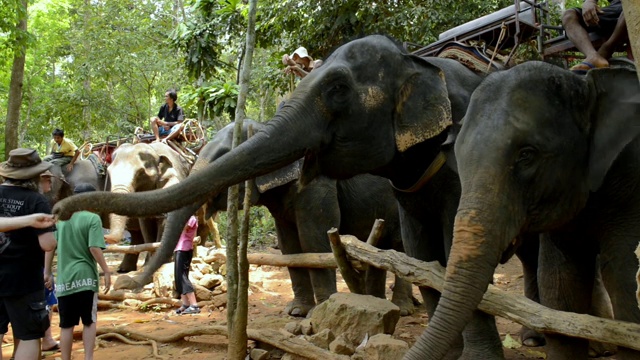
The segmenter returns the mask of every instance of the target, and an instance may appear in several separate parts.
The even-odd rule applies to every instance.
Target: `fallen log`
[[[119,253],[132,254],[136,254],[147,251],[149,252],[153,252],[159,248],[162,242],[153,242],[155,243],[150,243],[134,245],[110,245],[106,247],[103,251],[105,253]]]
[[[286,352],[312,359],[335,360],[348,360],[349,356],[334,354],[327,350],[320,348],[305,340],[301,339],[283,331],[247,329],[247,334],[249,339],[265,343],[280,349]],[[228,336],[227,326],[197,326],[195,327],[183,328],[169,335],[158,335],[146,332],[139,331],[125,327],[101,327],[96,330],[97,335],[110,334],[119,334],[131,339],[142,341],[154,341],[160,343],[168,343],[178,341],[190,336],[213,335],[221,335]]]
[[[146,301],[157,298],[157,296],[153,296],[143,293],[135,293],[127,292],[119,290],[113,290],[106,294],[100,293],[98,295],[98,299],[101,300],[118,301],[122,301],[126,299],[130,299],[142,301]]]
[[[335,259],[332,253],[309,253],[285,255],[255,253],[253,254],[248,254],[247,257],[250,264],[257,265],[265,265],[285,267],[295,267],[318,268],[336,268],[337,266]]]
[[[590,315],[564,312],[550,309],[519,295],[510,294],[490,284],[478,308],[487,313],[508,319],[543,333],[554,333],[601,342],[608,343],[633,349],[640,350],[640,324],[595,317]],[[420,286],[426,286],[442,291],[444,280],[444,268],[436,262],[423,262],[392,250],[381,250],[366,244],[351,235],[341,236],[341,241],[348,255],[369,264],[394,273],[404,279]]]

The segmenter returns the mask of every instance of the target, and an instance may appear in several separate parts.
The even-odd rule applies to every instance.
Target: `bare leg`
[[[160,137],[159,132],[157,121],[160,120],[156,117],[154,117],[150,119],[150,126],[153,133],[155,135],[156,141],[160,141]]]
[[[162,140],[165,142],[166,142],[179,136],[182,130],[182,128],[183,124],[180,124],[180,127],[174,131],[169,133],[169,135]]]
[[[193,306],[197,306],[197,302],[194,291],[182,296],[186,297],[188,302],[185,302],[185,304],[188,304]]]
[[[3,344],[3,339],[5,334],[0,334],[0,344]],[[0,360],[4,359],[3,358],[2,351],[0,351]],[[14,348],[14,352],[13,356],[15,356],[15,346]]]
[[[20,360],[39,360],[41,355],[40,344],[40,339],[36,339],[34,340],[21,340],[15,354],[15,359]]]
[[[606,42],[602,44],[598,51],[599,54],[606,59],[609,59],[618,46],[622,44],[628,40],[628,36],[624,14],[621,15],[612,34]]]
[[[85,356],[85,360],[93,360],[94,349],[96,336],[96,324],[95,322],[88,326],[86,325],[83,326],[83,343]]]
[[[61,328],[60,341],[62,360],[71,360],[71,354],[73,339],[73,334],[74,326],[69,328]]]
[[[45,334],[42,341],[42,350],[44,351],[48,349],[51,349],[57,345],[57,343],[53,337],[52,335],[51,326],[49,326],[45,332]],[[53,312],[49,310],[49,317],[50,325],[53,316]]]
[[[586,29],[582,27],[579,21],[580,14],[576,11],[571,9],[564,12],[562,20],[565,31],[567,35],[579,51],[580,51],[586,56],[585,61],[590,63],[597,67],[607,67],[608,63],[607,59],[598,53],[598,52],[593,46],[590,40]]]

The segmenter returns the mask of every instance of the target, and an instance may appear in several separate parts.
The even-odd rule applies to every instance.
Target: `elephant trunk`
[[[519,221],[514,221],[514,216],[506,220],[490,218],[497,211],[490,211],[486,209],[500,209],[505,207],[496,207],[496,203],[488,204],[481,204],[476,200],[480,197],[473,194],[473,200],[463,194],[454,224],[454,238],[446,269],[445,280],[442,294],[432,319],[430,319],[429,326],[416,343],[405,356],[405,359],[442,359],[470,321],[488,286],[492,282],[493,274],[504,252],[518,233]],[[502,196],[483,196],[499,203],[506,199]],[[473,192],[479,194],[496,194],[486,190]],[[514,208],[513,215],[519,213]]]
[[[314,118],[321,115],[309,110],[302,116],[298,114],[300,119],[305,119],[304,123],[280,116],[270,121],[264,129],[196,174],[169,188],[132,194],[110,194],[102,192],[79,194],[56,204],[54,211],[62,220],[67,219],[74,211],[89,210],[105,213],[113,213],[138,217],[144,217],[164,213],[196,203],[208,198],[232,185],[273,171],[303,157],[305,153],[322,145],[325,122]]]
[[[128,217],[126,216],[114,214],[109,214],[109,221],[110,225],[109,234],[105,235],[105,240],[109,243],[119,243],[124,237],[124,233]],[[112,193],[126,194],[134,192],[131,186],[115,184],[112,187]]]

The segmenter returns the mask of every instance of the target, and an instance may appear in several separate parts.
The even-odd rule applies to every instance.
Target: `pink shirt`
[[[198,221],[195,216],[191,216],[187,222],[185,228],[181,234],[180,238],[176,247],[175,251],[188,251],[193,249],[193,240],[196,235],[198,226]]]

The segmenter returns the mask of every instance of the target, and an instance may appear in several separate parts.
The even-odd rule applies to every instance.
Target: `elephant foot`
[[[129,290],[136,290],[141,289],[144,285],[135,280],[137,278],[133,278],[127,275],[122,275],[117,277],[115,282],[113,285],[113,289],[116,290],[126,289]]]
[[[138,254],[125,254],[121,263],[117,270],[118,273],[126,273],[134,271],[138,270],[137,269]]]
[[[605,357],[614,355],[617,351],[617,346],[611,344],[591,341],[589,343],[589,357],[592,358]]]
[[[520,338],[521,342],[524,346],[531,347],[537,347],[544,346],[546,342],[543,335],[534,330],[530,329],[526,327],[522,327],[520,331]]]
[[[400,308],[400,316],[407,316],[411,315],[415,313],[415,307],[413,299],[410,297],[403,296],[398,298],[394,297],[392,298],[392,302]]]
[[[286,305],[284,310],[286,314],[297,317],[305,317],[315,306],[314,302],[303,301],[296,299],[294,299]]]

